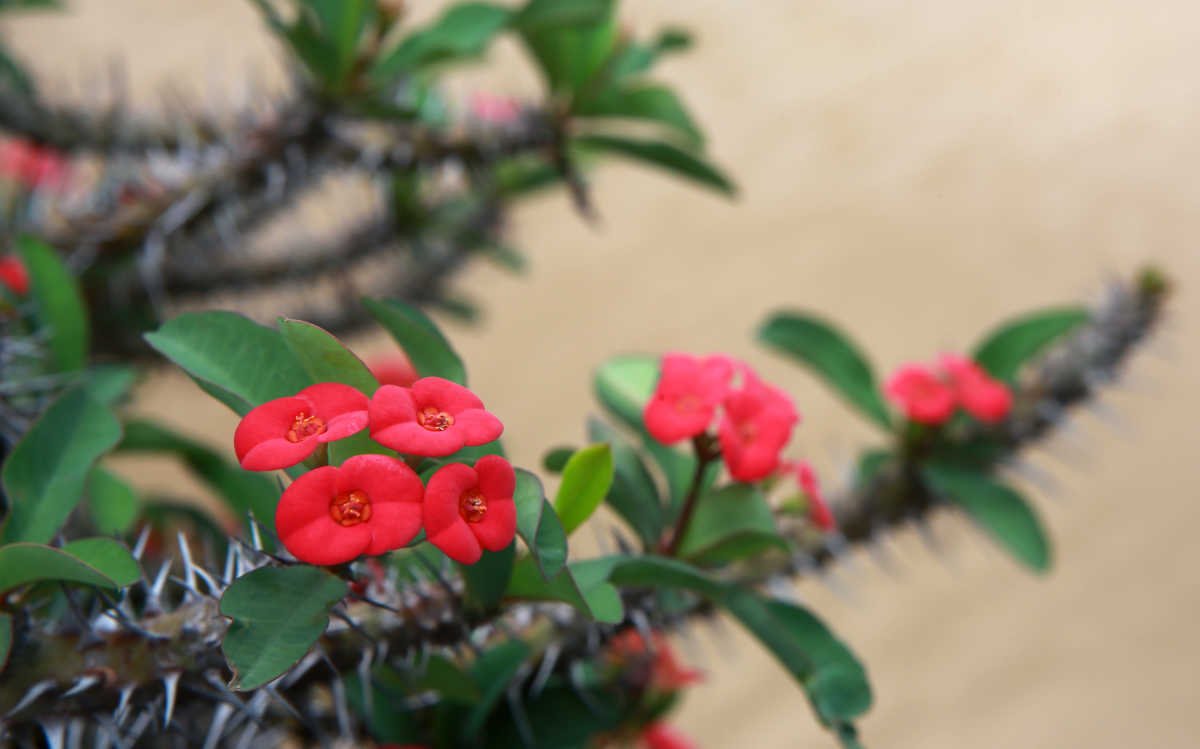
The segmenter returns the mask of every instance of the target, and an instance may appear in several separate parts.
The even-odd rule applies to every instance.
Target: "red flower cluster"
[[[12,179],[32,190],[44,187],[59,189],[65,186],[68,173],[67,162],[56,150],[23,140],[13,139],[0,143],[0,176]]]
[[[697,749],[698,745],[677,729],[661,721],[650,724],[641,730],[640,742],[647,749]]]
[[[1012,405],[1012,394],[1004,383],[993,379],[972,360],[957,355],[946,354],[941,357],[937,371],[920,364],[904,365],[885,382],[885,391],[892,400],[897,403],[911,421],[929,425],[940,425],[950,418],[959,405],[979,421],[994,424],[1007,417]]]
[[[15,255],[0,256],[0,282],[17,296],[24,296],[29,292],[30,278],[27,270],[22,261]]]
[[[644,411],[644,422],[651,436],[666,445],[704,433],[721,405],[724,413],[718,426],[718,436],[727,468],[735,480],[746,482],[759,480],[771,474],[779,466],[779,455],[799,417],[789,396],[763,381],[746,365],[723,356],[714,356],[702,359],[679,353],[671,353],[663,357],[662,372],[654,393]],[[736,389],[730,384],[736,370],[742,373],[741,387]]]
[[[344,563],[364,554],[376,555],[404,546],[425,526],[429,541],[455,560],[472,565],[486,550],[499,551],[511,543],[516,531],[515,476],[511,463],[498,456],[484,456],[472,467],[458,462],[443,466],[431,477],[427,488],[408,464],[390,456],[367,454],[348,458],[340,467],[322,466],[301,475],[285,490],[276,511],[276,528],[285,547],[301,561],[324,565]],[[250,470],[274,470],[293,466],[311,456],[322,443],[344,438],[370,427],[372,437],[384,445],[415,456],[445,456],[469,445],[480,445],[498,438],[504,427],[467,388],[440,378],[416,379],[411,389],[389,385],[381,386],[372,399],[346,384],[324,383],[306,388],[293,396],[272,400],[253,409],[240,422],[234,434],[235,451],[242,466]]]
[[[782,467],[781,473],[794,475],[805,497],[809,513],[809,518],[814,526],[822,531],[829,532],[836,529],[836,521],[830,508],[823,494],[814,469],[807,461],[785,462]]]

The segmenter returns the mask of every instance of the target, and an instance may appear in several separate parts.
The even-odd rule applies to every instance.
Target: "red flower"
[[[516,512],[514,503],[515,475],[510,462],[498,456],[488,455],[479,459],[473,467],[459,463],[449,464],[438,470],[429,480],[425,495],[423,512],[425,529],[429,541],[451,558],[465,564],[473,564],[480,559],[483,549],[498,551],[505,549],[514,539],[516,528]]]
[[[654,656],[650,666],[648,686],[659,691],[672,692],[703,680],[703,674],[699,671],[686,667],[678,661],[666,637],[658,632],[652,633]],[[618,665],[622,665],[631,660],[644,658],[648,651],[644,638],[636,629],[628,629],[616,635],[610,642],[609,652]]]
[[[399,459],[381,455],[368,454],[349,457],[340,467],[324,466],[310,471],[297,478],[284,492],[276,509],[275,522],[280,540],[292,555],[309,564],[328,565],[344,563],[364,554],[377,555],[401,547],[413,539],[421,528],[423,487],[416,473]]]
[[[488,92],[480,91],[472,94],[469,105],[470,114],[476,119],[484,123],[499,126],[505,126],[513,124],[521,117],[521,106],[518,101],[510,97],[499,96]]]
[[[963,408],[980,421],[986,423],[993,423],[1001,421],[1007,417],[1012,407],[1012,395],[1007,385],[990,377],[982,367],[967,358],[952,354],[944,354],[941,358],[941,366],[949,377],[951,386],[955,391],[958,399]]]
[[[0,282],[18,296],[23,296],[29,292],[30,278],[28,272],[21,260],[15,255],[0,256]]]
[[[642,744],[648,749],[697,749],[697,745],[688,737],[674,728],[662,722],[655,722],[645,727],[642,731],[640,737]]]
[[[900,368],[886,382],[885,391],[902,409],[911,421],[932,425],[938,425],[950,418],[956,405],[955,393],[950,387],[923,365],[911,364]]]
[[[264,471],[290,467],[304,460],[316,450],[319,444],[348,437],[367,427],[368,398],[350,386],[338,383],[322,383],[305,388],[294,396],[276,399],[262,404],[247,413],[237,427],[234,437],[235,452],[242,467],[248,470]]]
[[[40,187],[60,188],[65,185],[67,178],[67,162],[59,153],[50,148],[41,146],[22,140],[7,140],[0,144],[0,176],[8,177],[31,189],[36,189]]]
[[[725,415],[720,424],[718,434],[723,455],[731,476],[737,481],[750,482],[764,478],[776,470],[779,464],[779,453],[790,437],[792,428],[800,419],[789,396],[777,389],[764,383],[751,370],[745,369],[743,388],[731,393],[724,399]]]
[[[411,389],[387,385],[381,386],[369,403],[370,436],[380,443],[405,454],[434,457],[449,455],[466,446],[481,445],[498,438],[503,430],[502,422],[483,408],[481,400],[465,387],[439,377],[425,377],[414,382]]]
[[[801,488],[805,495],[808,504],[810,520],[818,529],[828,532],[836,529],[836,522],[832,512],[823,495],[814,468],[806,461],[798,461],[789,467],[794,471]]]
[[[652,397],[644,411],[644,422],[649,433],[662,444],[671,444],[704,432],[713,418],[716,408],[727,394],[733,370],[733,362],[725,356],[713,356],[701,359],[680,352],[664,355],[662,362],[662,373]]]
[[[373,358],[367,364],[370,371],[381,385],[392,385],[402,387],[410,387],[417,380],[419,375],[407,355],[402,350],[397,352]]]

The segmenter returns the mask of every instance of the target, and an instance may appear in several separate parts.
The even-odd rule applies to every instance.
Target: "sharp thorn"
[[[650,625],[648,618],[643,610],[634,608],[629,613],[629,617],[638,633],[641,637],[647,653],[653,656],[656,652],[654,633]]]
[[[66,722],[62,720],[49,720],[39,723],[43,733],[48,749],[66,749],[65,741],[66,737]]]
[[[87,675],[78,678],[72,688],[62,694],[62,698],[72,697],[85,691],[101,681],[100,677],[95,675]]]
[[[184,570],[184,586],[190,591],[196,591],[195,574],[195,568],[192,560],[190,548],[183,530],[177,533],[177,540],[183,566]]]
[[[372,674],[371,669],[373,657],[373,649],[365,649],[357,667],[357,672],[362,691],[363,718],[369,726],[373,721],[373,713],[374,707],[373,702],[374,690],[372,684]]]
[[[222,581],[227,587],[240,573],[238,569],[239,565],[240,551],[239,545],[235,543],[229,543],[227,547],[227,552],[222,575]]]
[[[214,712],[209,730],[204,743],[204,749],[216,749],[217,746],[225,727],[234,711],[233,706],[227,703],[220,703]]]
[[[344,683],[339,674],[334,670],[334,677],[329,684],[333,698],[339,731],[342,737],[350,741],[353,737],[350,715],[345,693]]]
[[[171,721],[176,700],[181,672],[175,671],[169,673],[162,677],[165,699],[162,725],[165,730]]]
[[[151,530],[150,525],[145,525],[142,529],[139,534],[132,551],[132,556],[136,559],[140,561],[144,552]]]
[[[251,534],[251,542],[254,548],[259,551],[264,551],[264,548],[258,523],[251,511],[248,515],[249,523]]]
[[[161,598],[172,564],[172,559],[167,559],[162,564],[148,593],[147,602],[147,608],[155,611],[162,610],[162,605]]]
[[[557,641],[553,641],[547,646],[529,690],[530,696],[536,698],[540,695],[551,675],[562,651],[561,646]]]
[[[535,747],[535,739],[532,726],[527,713],[521,699],[519,682],[514,682],[505,690],[512,717],[523,745],[529,747]]]
[[[113,714],[114,723],[120,728],[126,716],[130,699],[136,688],[136,684],[128,684],[120,688],[120,694],[118,704]]]
[[[586,666],[583,660],[572,662],[568,669],[568,682],[572,690],[588,710],[594,715],[598,715],[602,714],[602,710],[595,700],[586,690],[584,685],[583,670]]]
[[[25,694],[19,702],[5,714],[4,718],[8,718],[18,713],[38,699],[41,695],[54,688],[57,683],[53,680],[45,680],[35,684],[27,690]]]
[[[153,722],[153,714],[150,710],[146,710],[138,715],[134,722],[126,734],[130,741],[136,743],[142,734]]]

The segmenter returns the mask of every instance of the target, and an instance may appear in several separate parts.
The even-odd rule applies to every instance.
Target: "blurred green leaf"
[[[121,436],[121,426],[109,409],[91,399],[80,388],[71,388],[56,399],[13,448],[3,466],[2,477],[4,490],[10,503],[0,534],[0,542],[25,541],[45,544],[57,533],[82,498],[87,479],[94,462],[117,443]]]
[[[613,480],[613,461],[611,448],[606,444],[596,444],[583,449],[572,455],[565,465],[561,483],[554,502],[555,509],[568,535],[581,525],[595,511],[607,494]]]
[[[432,690],[437,691],[444,699],[467,704],[476,704],[483,696],[479,685],[452,661],[441,655],[433,654],[427,659],[424,673],[416,684],[416,691]]]
[[[484,551],[479,561],[471,565],[457,564],[466,584],[467,598],[468,603],[483,611],[490,611],[497,605],[504,594],[509,582],[515,561],[515,541],[506,548],[498,552]]]
[[[18,253],[29,273],[36,314],[41,323],[50,329],[48,345],[57,369],[61,371],[81,370],[86,364],[90,343],[89,325],[86,308],[77,281],[52,247],[30,236],[21,236],[17,241]]]
[[[111,405],[125,396],[128,391],[136,382],[138,375],[137,371],[133,366],[115,365],[110,364],[93,366],[84,372],[80,380],[82,387],[94,401],[106,405]]]
[[[291,351],[278,331],[262,326],[239,314],[224,310],[182,314],[165,323],[156,331],[144,335],[150,345],[185,370],[201,387],[240,415],[244,415],[255,406],[275,398],[291,396],[312,383],[302,364]]]
[[[622,620],[624,612],[619,593],[614,586],[607,582],[607,569],[601,569],[599,575],[594,574],[596,569],[587,565],[589,560],[569,565],[549,579],[543,578],[533,558],[525,557],[517,561],[504,594],[505,598],[559,601],[570,604],[582,613],[598,621],[609,623],[618,623]],[[577,579],[576,572],[582,565],[582,572]]]
[[[35,94],[36,88],[33,79],[25,69],[4,47],[0,46],[0,83],[6,82],[14,88],[23,93],[29,95]]]
[[[529,646],[519,640],[509,640],[500,643],[483,652],[471,666],[470,672],[472,677],[481,690],[481,697],[472,710],[462,727],[463,736],[470,740],[478,734],[489,714],[503,695],[509,684],[530,653]]]
[[[606,87],[606,66],[616,49],[618,30],[611,0],[532,0],[514,25],[540,68],[552,95],[569,100]],[[526,18],[524,23],[519,23],[522,15]]]
[[[614,478],[606,498],[607,502],[629,525],[647,547],[653,546],[661,536],[664,529],[663,507],[653,479],[637,452],[612,428],[598,419],[590,418],[588,422],[589,439],[596,442],[606,442],[611,445],[614,467]]]
[[[368,24],[372,22],[375,12],[375,0],[303,0],[304,4],[311,8],[319,22],[322,37],[328,40],[334,61],[334,81],[339,83],[345,80],[355,63],[362,34]]]
[[[512,21],[512,25],[519,30],[529,32],[572,26],[589,25],[601,22],[611,15],[613,4],[612,0],[529,0]]]
[[[300,362],[314,383],[334,382],[348,385],[359,390],[369,397],[373,395],[379,384],[364,363],[337,338],[327,331],[308,322],[280,317],[278,324],[279,329],[285,343]]]
[[[139,496],[130,485],[120,477],[98,465],[92,469],[87,488],[90,514],[98,532],[107,535],[120,535],[129,530],[137,516],[140,504]]]
[[[921,466],[921,475],[934,491],[956,502],[985,530],[1017,559],[1034,571],[1040,573],[1048,571],[1051,565],[1050,543],[1033,509],[1019,493],[1004,485],[995,482],[985,475],[972,472],[951,464],[931,463]]]
[[[371,76],[381,83],[397,76],[432,64],[480,56],[499,32],[505,28],[511,17],[510,10],[494,4],[478,2],[467,2],[450,6],[437,21],[407,36],[393,49],[380,57],[371,70]]]
[[[371,314],[387,331],[406,353],[420,377],[435,376],[466,386],[466,373],[462,361],[444,336],[428,318],[416,308],[398,301],[389,299],[379,300],[364,298],[362,302]]]
[[[530,550],[544,578],[551,579],[561,570],[567,559],[567,538],[561,522],[553,507],[546,498],[541,482],[535,475],[523,469],[516,469],[516,485],[514,497],[517,513],[517,531]]]
[[[578,102],[572,111],[577,117],[596,118],[619,118],[649,121],[671,128],[686,138],[690,145],[700,146],[705,138],[680,100],[670,89],[662,86],[643,84],[627,88],[622,87],[610,88]]]
[[[235,675],[231,687],[240,691],[252,690],[283,674],[306,654],[327,628],[329,609],[347,593],[347,583],[321,568],[304,565],[296,565],[283,568],[265,567],[257,569],[235,580],[225,591],[220,600],[220,613],[233,619],[222,641],[222,649]]]
[[[561,446],[549,449],[543,457],[543,467],[548,471],[554,473],[561,473],[569,460],[576,451],[575,448],[568,446]]]
[[[652,165],[697,182],[729,196],[736,194],[736,188],[721,171],[697,155],[688,152],[666,142],[645,140],[597,134],[580,136],[572,139],[574,145],[614,154]]]
[[[848,337],[827,322],[811,314],[800,312],[781,312],[771,316],[758,332],[759,340],[805,365],[824,378],[841,396],[882,427],[890,428],[891,421],[888,410],[880,393],[870,364]]]
[[[681,557],[711,563],[728,561],[753,555],[772,547],[787,550],[787,543],[778,535],[773,515],[764,495],[756,487],[746,484],[732,484],[700,497],[677,551]]]
[[[141,574],[136,562],[125,547],[113,540],[101,538],[78,540],[59,549],[39,544],[21,542],[0,546],[0,593],[33,581],[52,580],[73,582],[113,589],[127,586],[138,580]]]
[[[615,81],[638,75],[650,69],[661,55],[671,52],[684,50],[691,46],[691,37],[687,31],[680,29],[664,29],[651,44],[632,42],[621,48],[612,66],[612,75]]]
[[[12,617],[8,614],[0,613],[0,674],[2,674],[7,662],[12,642]]]
[[[1001,325],[989,333],[976,347],[973,354],[974,360],[995,378],[1009,382],[1014,381],[1021,367],[1045,347],[1087,322],[1090,318],[1089,310],[1081,307],[1067,307],[1040,311],[1022,316]]]

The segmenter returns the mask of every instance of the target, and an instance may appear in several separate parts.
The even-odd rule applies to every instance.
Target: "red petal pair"
[[[718,434],[724,460],[731,476],[737,481],[750,482],[764,478],[774,472],[779,464],[779,454],[788,441],[793,427],[800,419],[789,396],[777,389],[763,382],[748,368],[744,372],[745,381],[742,388],[728,395],[724,401],[725,415],[719,426]]]
[[[331,565],[347,562],[363,554],[376,555],[404,546],[415,537],[422,525],[422,503],[424,488],[416,473],[400,460],[386,456],[369,454],[350,457],[339,467],[325,466],[309,471],[298,478],[285,490],[276,510],[275,523],[280,539],[289,552],[302,561],[317,565]]]
[[[237,427],[234,437],[235,452],[242,467],[248,470],[265,471],[286,468],[302,462],[323,443],[348,437],[366,427],[368,420],[368,399],[364,394],[347,385],[336,383],[321,383],[304,389],[295,395],[266,402],[247,413]]]
[[[713,418],[716,408],[726,396],[734,369],[733,362],[726,356],[712,356],[702,359],[679,353],[670,353],[663,357],[661,375],[654,394],[644,410],[644,422],[648,432],[660,443],[669,444],[703,433]]]
[[[941,357],[941,373],[936,373],[928,367],[918,364],[905,365],[895,372],[885,384],[885,391],[901,408],[909,420],[933,426],[942,424],[952,416],[956,407],[960,405],[979,421],[986,423],[995,423],[1007,417],[1012,405],[1012,394],[1005,384],[989,377],[985,371],[974,362],[961,356],[946,354]]]
[[[951,354],[946,354],[941,357],[941,365],[948,375],[952,386],[962,407],[978,420],[985,423],[996,423],[1006,418],[1011,410],[1012,404],[1012,393],[1004,383],[993,379],[976,363],[964,357]]]
[[[515,489],[515,474],[510,462],[498,456],[488,455],[479,459],[473,467],[458,462],[442,467],[430,478],[425,493],[423,512],[424,524],[428,540],[452,559],[465,564],[473,564],[480,559],[483,550],[498,551],[505,549],[513,540],[516,530],[516,512],[513,497]]]
[[[918,364],[910,364],[900,368],[885,382],[885,392],[904,412],[907,418],[914,422],[930,425],[937,425],[943,423],[950,418],[956,406],[956,399],[951,388],[926,367]]]
[[[480,399],[465,387],[439,377],[425,377],[415,381],[410,389],[389,385],[381,386],[370,401],[369,414],[371,437],[381,444],[405,454],[432,457],[449,455],[467,446],[481,445],[497,439],[503,431],[502,423],[484,408]]]

